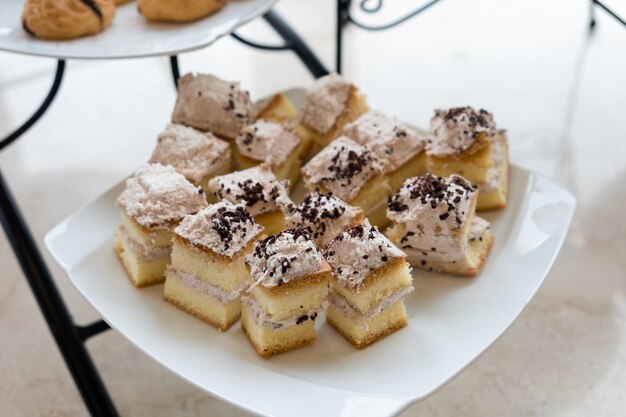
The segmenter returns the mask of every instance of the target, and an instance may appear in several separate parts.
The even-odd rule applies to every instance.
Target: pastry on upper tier
[[[115,14],[115,4],[113,0],[27,0],[24,4],[21,20],[23,28],[26,32],[38,38],[52,40],[66,40],[95,34],[101,32],[109,26]]]
[[[340,199],[353,206],[361,207],[372,224],[386,224],[385,204],[390,192],[389,186],[379,159],[372,151],[365,147],[344,136],[334,141],[315,156],[302,169],[304,181],[311,192],[318,189],[322,192],[331,192]]]
[[[267,163],[248,169],[213,178],[209,182],[209,188],[219,200],[224,199],[235,203],[244,202],[247,210],[254,216],[256,221],[263,226],[267,234],[279,233],[284,227],[284,216],[277,203],[277,198],[288,196],[289,184],[288,180],[278,181]]]
[[[365,218],[362,208],[354,207],[347,204],[329,192],[325,194],[316,190],[307,195],[298,206],[289,200],[278,200],[285,214],[286,228],[307,228],[310,232],[313,239],[319,248],[324,248],[326,244],[347,229],[363,222]]]
[[[413,290],[410,265],[406,262],[406,255],[375,228],[367,223],[358,225],[341,234],[329,243],[325,251],[325,256],[333,271],[329,296],[329,307],[327,313],[327,321],[340,333],[357,348],[364,348],[407,325],[407,320],[404,302],[404,297]]]
[[[395,119],[375,110],[370,110],[355,121],[345,126],[342,133],[360,144],[369,147],[378,157],[388,178],[389,184],[392,190],[397,191],[406,178],[427,173],[425,152],[426,138],[422,136],[416,131]]]
[[[296,108],[286,95],[283,93],[278,93],[266,99],[254,103],[253,108],[253,119],[256,120],[262,119],[278,123],[283,123],[294,119],[298,116],[298,112]]]
[[[328,284],[331,273],[330,268],[311,238],[307,229],[300,228],[286,230],[277,235],[272,235],[261,241],[256,242],[252,253],[245,258],[249,270],[251,287],[246,295],[242,296],[242,328],[259,355],[266,357],[310,344],[315,340],[315,321],[325,311],[327,304]]]
[[[208,188],[208,179],[231,172],[231,151],[228,143],[216,137],[211,132],[202,132],[186,126],[177,124],[169,124],[163,132],[159,134],[156,147],[149,162],[172,166],[196,186],[200,186],[208,197],[214,197]]]
[[[489,253],[494,240],[491,234],[489,223],[474,214],[479,194],[475,186],[465,179],[455,174],[447,178],[429,175],[408,179],[397,195],[393,196],[389,201],[387,214],[394,224],[388,229],[387,234],[391,241],[407,253],[410,264],[423,269],[461,275],[473,276],[480,272]]]
[[[196,75],[186,74],[179,81],[178,96],[172,116],[172,122],[187,125],[203,131],[209,131],[223,138],[234,139],[242,128],[251,120],[252,104],[248,92],[241,89],[239,83],[222,80],[212,75],[200,74]]]
[[[209,323],[223,331],[229,328],[241,315],[240,293],[248,286],[248,275],[245,264],[245,256],[251,252],[254,242],[262,233],[262,228],[245,209],[241,204],[235,205],[229,202],[222,201],[200,211],[194,215],[189,215],[174,229],[173,246],[171,258],[173,263],[166,268],[166,280],[164,288],[164,298],[179,308]]]
[[[135,175],[126,181],[126,188],[116,200],[122,223],[118,228],[115,235],[115,249],[133,284],[138,287],[164,282],[165,266],[170,263],[171,240],[171,231],[186,215],[195,213],[208,205],[203,192],[188,181],[172,167],[159,164],[147,164],[136,171]]]
[[[145,16],[148,20],[160,22],[185,22],[197,20],[207,16],[221,9],[224,4],[224,0],[138,0],[138,8],[141,14]]]
[[[339,136],[344,126],[354,120],[367,111],[367,106],[365,98],[356,87],[337,74],[331,74],[317,80],[312,87],[306,94],[306,101],[300,115],[300,123],[319,147],[323,147]]]
[[[505,131],[497,129],[492,114],[482,109],[477,111],[470,107],[461,107],[444,110],[436,110],[435,115],[431,120],[427,148],[427,159],[428,171],[439,176],[460,175],[477,185],[480,192],[477,206],[477,210],[487,210],[505,207],[508,189],[508,145]]]
[[[264,162],[270,165],[277,179],[281,180],[288,179],[293,187],[299,178],[301,165],[309,150],[311,140],[302,138],[294,128],[285,124],[281,124],[261,119],[243,128],[235,141],[234,154],[239,169],[244,169],[252,167]]]

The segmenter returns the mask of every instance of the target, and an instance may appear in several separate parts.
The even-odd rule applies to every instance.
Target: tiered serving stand
[[[58,290],[18,206],[0,171],[0,220],[19,263],[87,407],[93,417],[115,417],[119,415],[84,344],[90,338],[112,327],[153,359],[206,392],[261,415],[311,417],[336,415],[344,417],[393,416],[432,393],[459,373],[501,336],[530,301],[549,271],[561,247],[573,215],[575,198],[555,184],[522,168],[512,167],[509,206],[502,212],[487,214],[497,240],[485,270],[476,280],[463,280],[416,272],[415,293],[407,302],[411,326],[364,351],[356,351],[330,329],[324,328],[316,345],[264,361],[255,356],[237,325],[224,335],[163,302],[159,286],[137,291],[130,286],[112,250],[112,234],[118,220],[113,201],[123,188],[122,182],[64,220],[46,235],[46,246],[80,293],[96,308],[104,319],[83,326],[75,323]],[[50,92],[35,113],[21,126],[0,141],[0,151],[22,136],[45,112],[59,90],[68,59],[110,59],[168,56],[175,84],[179,76],[177,54],[206,47],[222,36],[230,35],[242,43],[266,50],[292,50],[316,79],[329,72],[299,36],[272,8],[276,0],[229,1],[222,11],[206,19],[186,25],[159,25],[146,23],[132,6],[121,6],[113,26],[97,36],[66,42],[43,42],[27,36],[20,27],[21,0],[0,1],[0,50],[57,59],[58,64]],[[255,18],[263,18],[285,42],[278,46],[257,44],[236,34],[234,30]],[[347,22],[357,22],[349,16],[350,0],[337,0],[337,43],[341,46],[341,32]],[[297,105],[303,100],[303,90],[291,90],[288,94]],[[338,47],[337,67],[340,71],[341,51]],[[426,4],[424,10],[440,0]]]

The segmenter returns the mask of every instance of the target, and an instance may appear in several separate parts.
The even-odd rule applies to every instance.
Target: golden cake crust
[[[137,288],[141,288],[150,286],[159,283],[163,282],[165,277],[163,274],[163,280],[159,280],[158,282],[149,282],[139,283],[134,280],[130,272],[130,268],[127,264],[122,254],[124,250],[121,246],[116,239],[114,249],[117,257],[122,265],[127,277],[133,286]]]
[[[342,285],[333,273],[330,278],[333,285],[347,289],[350,293],[355,294],[359,293],[361,291],[366,290],[378,280],[381,276],[389,274],[395,268],[401,269],[405,267],[406,262],[406,258],[397,258],[389,261],[383,265],[369,273],[359,286],[351,287]]]
[[[221,332],[228,330],[232,325],[238,321],[241,316],[241,314],[234,317],[230,322],[223,325],[220,323],[216,322],[192,309],[187,307],[185,304],[180,302],[174,298],[167,295],[169,294],[164,294],[164,300],[170,303],[179,309],[215,327]]]
[[[355,339],[345,332],[342,331],[340,326],[336,325],[331,318],[327,318],[327,323],[332,327],[347,340],[357,349],[364,349],[378,341],[384,338],[398,330],[407,326],[408,322],[405,317],[391,324],[382,332],[377,334],[373,334],[369,337],[364,340],[360,341]]]
[[[152,21],[175,22],[187,22],[197,20],[207,16],[221,9],[224,4],[224,0],[138,0],[138,8],[143,16]]]
[[[252,249],[256,241],[265,237],[265,235],[261,232],[249,241],[245,247],[241,249],[239,253],[232,258],[226,256],[215,252],[208,248],[193,244],[193,243],[175,233],[173,234],[172,241],[173,243],[177,243],[184,246],[198,250],[208,255],[216,258],[220,261],[224,263],[229,263],[234,261],[237,257],[241,256],[245,256],[252,251]]]
[[[22,14],[22,25],[27,32],[38,38],[52,40],[66,40],[96,34],[109,26],[115,14],[115,4],[113,0],[26,0]]]
[[[260,289],[266,293],[270,297],[279,297],[294,290],[306,289],[322,282],[330,280],[333,275],[331,271],[322,271],[305,277],[290,280],[280,286],[268,287],[263,286],[262,284],[256,287]],[[248,272],[250,272],[250,267],[246,265]]]
[[[289,351],[307,346],[313,343],[316,339],[304,340],[300,340],[297,344],[291,345],[287,347],[277,348],[263,348],[254,342],[253,339],[248,332],[245,325],[242,324],[241,328],[248,339],[250,343],[258,355],[265,359],[267,359],[275,355]]]

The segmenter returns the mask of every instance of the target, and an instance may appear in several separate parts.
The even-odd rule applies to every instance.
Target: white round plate
[[[114,202],[125,186],[122,182],[53,228],[45,238],[47,248],[77,289],[100,313],[105,321],[153,359],[206,392],[260,415],[278,417],[391,417],[431,394],[458,374],[494,343],[520,314],[542,284],[559,252],[572,220],[576,198],[555,183],[521,168],[511,166],[507,209],[480,214],[492,223],[492,231],[496,239],[490,255],[481,274],[474,278],[458,278],[417,270],[413,272],[415,291],[405,299],[410,322],[407,327],[363,350],[357,350],[326,324],[313,345],[264,360],[257,356],[237,323],[224,334],[162,300],[162,284],[139,290],[133,287],[114,253],[113,234],[120,220]],[[294,103],[302,99],[303,91],[288,92]]]
[[[208,17],[191,23],[177,24],[151,23],[141,16],[134,1],[118,7],[115,17],[111,26],[101,33],[92,36],[66,41],[47,41],[34,38],[24,31],[21,24],[21,14],[24,0],[0,0],[0,50],[24,54],[65,59],[109,59],[172,55],[205,47],[244,24],[268,11],[277,0],[227,0],[223,9]]]

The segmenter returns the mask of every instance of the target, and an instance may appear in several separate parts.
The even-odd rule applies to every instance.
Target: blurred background
[[[402,416],[623,416],[626,404],[626,223],[623,218],[626,207],[626,28],[599,10],[596,34],[588,36],[589,0],[445,0],[415,19],[387,32],[369,33],[349,25],[344,35],[344,74],[366,92],[370,104],[415,125],[426,127],[435,107],[466,105],[486,108],[494,113],[498,126],[509,131],[512,162],[536,171],[561,183],[579,198],[574,223],[559,259],[542,289],[506,335],[459,377],[431,397],[407,411]],[[61,92],[43,120],[0,156],[0,165],[39,242],[51,227],[125,177],[150,156],[156,136],[168,119],[176,98],[166,58],[114,61],[69,61]],[[3,233],[0,237],[0,376],[0,416],[81,416],[88,415]],[[113,331],[90,340],[89,347],[122,416],[242,416],[246,414],[199,391],[157,365]],[[256,99],[281,89],[311,84],[311,76],[291,52],[261,53],[226,37],[207,49],[181,55],[181,71],[210,72],[227,79],[240,80]],[[0,137],[22,123],[37,107],[49,89],[56,61],[0,52]],[[276,7],[330,67],[334,66],[335,0],[281,0]],[[77,321],[83,323],[98,317],[54,266],[56,280]],[[378,15],[353,14],[363,21],[382,24],[419,6],[415,1],[388,1]],[[277,39],[261,19],[238,31],[251,39],[271,42]],[[626,1],[606,1],[618,14],[626,17]]]

